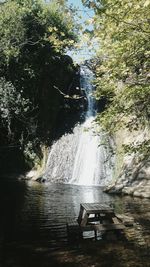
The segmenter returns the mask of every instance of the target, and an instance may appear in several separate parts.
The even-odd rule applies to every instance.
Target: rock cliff
[[[145,141],[149,140],[150,136],[150,132],[147,126],[144,130],[131,132],[126,129],[118,131],[115,137],[116,145],[116,159],[114,169],[114,178],[110,185],[105,189],[106,192],[113,193],[124,194],[128,194],[139,197],[143,197],[150,198],[150,155],[144,155],[140,152],[136,153],[123,153],[123,146],[126,145],[130,146],[134,144],[136,148],[136,145],[142,143]]]

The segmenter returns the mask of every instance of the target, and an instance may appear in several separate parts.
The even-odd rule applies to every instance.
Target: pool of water
[[[1,253],[0,266],[17,267],[33,267],[62,266],[66,267],[81,266],[92,267],[101,266],[133,266],[138,267],[149,266],[150,230],[150,209],[149,200],[129,197],[112,196],[102,192],[102,188],[92,186],[90,187],[60,184],[43,184],[19,181],[13,178],[5,178],[0,179],[0,247]],[[78,216],[79,209],[82,202],[96,202],[107,203],[114,206],[116,212],[125,214],[134,218],[134,227],[126,228],[124,236],[117,237],[113,234],[103,239],[96,241],[92,237],[75,243],[68,243],[67,237],[66,224],[67,218]]]

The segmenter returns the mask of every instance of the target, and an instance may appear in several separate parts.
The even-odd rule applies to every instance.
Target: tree
[[[96,70],[96,82],[97,90],[96,95],[97,99],[105,98],[108,101],[104,112],[98,116],[98,121],[106,130],[112,134],[121,127],[127,127],[131,130],[136,130],[149,125],[150,113],[150,86],[149,82],[150,78],[149,70],[150,64],[149,58],[150,52],[150,45],[149,41],[150,37],[150,20],[149,16],[150,8],[150,0],[122,0],[117,0],[113,1],[109,0],[98,0],[94,1],[83,1],[86,5],[91,6],[91,3],[95,11],[94,24],[95,31],[94,33],[97,38],[97,41],[99,45],[97,56],[99,59]]]
[[[50,1],[50,3],[46,3],[42,0],[8,0],[0,6],[0,50],[1,54],[0,69],[1,78],[0,89],[1,113],[0,111],[1,137],[0,144],[19,144],[24,151],[28,145],[31,149],[39,147],[41,142],[47,142],[42,135],[41,125],[43,118],[42,112],[44,95],[43,90],[49,91],[49,95],[52,99],[49,100],[52,106],[51,111],[55,114],[56,108],[56,96],[58,93],[54,86],[59,87],[59,80],[57,82],[59,67],[61,72],[65,71],[66,65],[62,66],[60,63],[67,48],[72,47],[77,40],[75,24],[71,12],[66,5],[66,1]],[[57,72],[56,78],[53,73]],[[54,114],[50,117],[56,117]],[[44,86],[48,87],[46,90]]]

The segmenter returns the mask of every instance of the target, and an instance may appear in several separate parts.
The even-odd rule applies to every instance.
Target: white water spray
[[[85,91],[88,101],[88,107],[85,118],[85,121],[82,126],[82,130],[81,135],[79,139],[77,152],[76,154],[72,177],[70,183],[82,185],[96,185],[101,184],[101,182],[105,177],[105,168],[104,164],[105,156],[105,151],[103,147],[99,147],[100,141],[100,137],[93,132],[94,128],[94,120],[96,111],[95,108],[95,101],[92,95],[93,91],[93,74],[88,68],[84,67],[81,72],[81,86]]]
[[[92,95],[93,91],[93,73],[87,67],[83,66],[81,69],[81,87],[85,91],[88,103],[88,107],[85,116],[85,121],[83,124],[75,126],[73,133],[64,135],[56,142],[52,146],[49,156],[46,169],[45,175],[46,179],[52,182],[62,182],[79,185],[106,185],[111,178],[111,169],[110,164],[112,163],[108,159],[108,155],[109,153],[108,148],[100,144],[102,141],[102,133],[98,135],[96,133],[96,126],[94,120],[96,115],[95,100]]]

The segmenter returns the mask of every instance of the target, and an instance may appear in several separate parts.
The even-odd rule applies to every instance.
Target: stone
[[[123,184],[120,184],[116,186],[115,189],[117,191],[121,191],[123,188]]]
[[[133,194],[134,189],[131,187],[124,187],[122,191],[124,194]]]
[[[135,191],[134,193],[133,191],[133,196],[137,197],[141,197],[141,193],[139,191]]]
[[[26,178],[28,179],[31,179],[37,175],[37,170],[32,170],[26,174]]]

